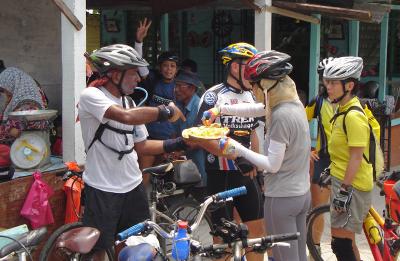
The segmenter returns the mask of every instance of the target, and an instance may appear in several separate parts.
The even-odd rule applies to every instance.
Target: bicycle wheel
[[[60,227],[52,233],[43,247],[39,259],[41,261],[50,261],[57,260],[61,261],[66,260],[81,260],[81,255],[78,253],[72,253],[65,249],[56,249],[55,244],[58,238],[64,233],[72,229],[78,228],[84,226],[82,222],[76,222],[74,223],[66,224]],[[108,249],[106,252],[106,257],[105,261],[114,261],[114,253],[112,249]]]
[[[189,225],[193,224],[200,210],[200,207],[198,202],[190,198],[185,198],[173,203],[168,209],[167,214],[170,217],[175,220],[183,220],[188,221]],[[201,221],[199,226],[197,230],[192,233],[192,238],[197,241],[198,241],[203,245],[211,245],[213,242],[213,238],[210,233],[212,230],[212,223],[210,218],[206,213]],[[167,253],[168,251],[168,245],[167,247]]]
[[[334,254],[331,249],[331,242],[330,219],[330,205],[323,205],[312,210],[308,215],[309,219],[307,223],[307,246],[311,256],[315,261],[332,260],[336,260],[336,256]]]

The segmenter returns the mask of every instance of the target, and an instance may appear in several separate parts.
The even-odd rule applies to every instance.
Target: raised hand
[[[141,43],[142,43],[144,39],[147,35],[149,27],[151,26],[152,22],[151,20],[147,20],[145,17],[143,21],[139,21],[139,25],[136,32],[136,42]]]
[[[203,125],[210,126],[215,120],[218,117],[220,113],[220,111],[218,107],[215,107],[213,108],[203,112],[202,121]]]

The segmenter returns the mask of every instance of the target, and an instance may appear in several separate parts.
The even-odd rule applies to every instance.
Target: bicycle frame
[[[383,246],[382,253],[377,244],[371,244],[370,240],[367,240],[371,250],[373,256],[375,261],[395,261],[395,256],[392,255],[393,249],[390,243],[393,241],[399,240],[399,236],[396,234],[395,230],[397,226],[392,225],[390,219],[381,217],[379,213],[371,206],[369,212],[379,226],[383,232]],[[364,226],[363,230],[366,237],[368,239],[368,231],[366,231]],[[394,253],[395,255],[398,253]]]

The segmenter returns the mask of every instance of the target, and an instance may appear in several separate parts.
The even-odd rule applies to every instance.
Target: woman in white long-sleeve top
[[[274,51],[265,51],[257,54],[247,63],[245,77],[258,87],[262,89],[265,95],[266,104],[254,104],[222,105],[218,108],[214,108],[204,113],[204,122],[209,123],[221,114],[237,115],[246,117],[250,116],[255,117],[265,115],[268,127],[265,146],[266,155],[259,154],[246,148],[231,138],[225,138],[220,140],[219,144],[223,154],[233,157],[244,157],[259,168],[268,173],[265,177],[265,186],[264,191],[266,198],[264,207],[267,233],[273,234],[296,232],[302,233],[298,241],[292,241],[290,248],[274,247],[273,252],[274,259],[282,261],[291,260],[306,261],[306,214],[310,205],[310,188],[309,173],[310,141],[309,126],[303,106],[298,97],[295,84],[288,74],[292,71],[292,66],[289,62],[290,56],[286,54]]]

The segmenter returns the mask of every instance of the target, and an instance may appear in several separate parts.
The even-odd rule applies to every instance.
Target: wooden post
[[[309,60],[310,58],[309,73],[309,95],[308,100],[310,101],[315,98],[319,91],[319,76],[317,72],[317,68],[320,61],[320,36],[321,24],[311,24],[310,43],[310,55]],[[315,120],[310,123],[310,131],[312,143],[314,148],[316,146],[317,134],[317,124]],[[320,20],[321,19],[321,15],[315,13],[314,17]]]
[[[259,50],[271,50],[271,32],[272,14],[269,12],[259,12],[255,11],[254,23],[255,25],[255,47]],[[258,0],[254,3],[261,7],[262,6],[271,6],[272,2],[272,0]]]
[[[85,61],[84,54],[86,47],[86,1],[74,0],[65,0],[65,4],[69,6],[77,18],[84,23],[82,30],[78,31],[71,27],[69,22],[65,16],[61,16],[61,32],[62,44],[61,48],[62,56],[62,111],[63,133],[63,161],[76,161],[80,164],[84,164],[85,158],[84,147],[81,133],[80,122],[76,123],[77,113],[78,113],[77,106],[81,92],[86,86],[85,75]]]
[[[389,16],[387,12],[382,19],[381,26],[380,47],[380,52],[379,73],[379,85],[380,85],[378,97],[380,101],[383,101],[385,97],[387,88],[387,81],[386,77],[387,73],[387,60],[388,38]]]
[[[160,35],[161,41],[161,47],[162,51],[166,51],[169,50],[169,17],[167,13],[165,14],[163,14],[161,18],[161,28],[160,32],[161,36]]]
[[[358,56],[359,48],[359,30],[360,22],[358,21],[349,21],[349,55],[354,56]]]

